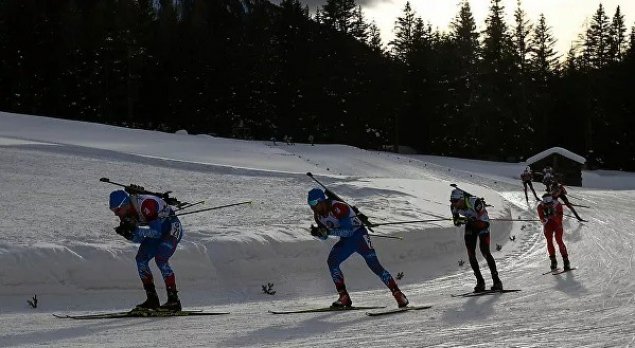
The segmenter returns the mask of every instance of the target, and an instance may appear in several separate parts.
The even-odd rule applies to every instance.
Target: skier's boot
[[[402,292],[398,290],[392,294],[397,302],[399,308],[401,308],[406,307],[409,303],[408,299],[407,298]]]
[[[557,266],[557,261],[555,255],[551,255],[553,256],[549,256],[551,261],[550,267],[551,271],[552,271],[556,270]]]
[[[563,262],[564,266],[563,267],[565,271],[567,271],[571,270],[570,263],[568,257],[563,257]]]
[[[346,290],[341,290],[343,291],[339,291],[339,299],[332,303],[331,307],[334,308],[350,308],[352,305],[352,300],[351,300],[349,295]]]
[[[134,310],[154,310],[159,308],[160,304],[158,296],[156,290],[153,286],[144,286],[146,291],[147,298],[146,301],[136,306]]]
[[[492,273],[493,284],[491,288],[492,291],[501,291],[503,290],[503,286],[501,281],[499,278],[497,273],[493,274]]]
[[[161,311],[162,310],[171,311],[181,311],[182,307],[176,291],[175,289],[169,289],[167,292],[168,297],[166,303],[160,306]]]
[[[477,283],[475,287],[474,288],[474,292],[476,293],[485,291],[485,282],[483,278],[481,277],[482,278],[477,278]]]

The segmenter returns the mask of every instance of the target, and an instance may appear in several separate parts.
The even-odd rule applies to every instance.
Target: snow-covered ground
[[[248,347],[423,347],[592,347],[635,346],[635,243],[634,174],[608,171],[583,172],[583,188],[569,188],[572,201],[592,208],[579,208],[579,213],[591,222],[583,224],[567,219],[565,239],[575,271],[557,276],[540,274],[549,268],[540,223],[493,221],[493,251],[505,288],[523,289],[519,293],[458,299],[449,295],[471,290],[475,282],[466,259],[461,230],[448,222],[378,227],[376,233],[405,237],[401,240],[373,237],[373,242],[382,264],[395,275],[404,272],[400,284],[412,304],[431,304],[428,310],[374,318],[359,312],[283,315],[271,315],[266,311],[328,305],[336,298],[325,261],[334,239],[324,242],[313,239],[306,230],[313,220],[304,195],[316,185],[305,175],[308,171],[377,222],[448,217],[449,182],[487,199],[491,218],[535,218],[534,203],[526,205],[518,176],[525,165],[366,151],[342,145],[293,145],[240,141],[200,135],[171,134],[0,112],[0,347],[16,346],[93,347]],[[79,321],[53,318],[52,313],[78,313],[129,309],[144,299],[134,261],[136,247],[113,232],[117,220],[107,208],[107,196],[114,186],[99,182],[100,176],[124,183],[136,183],[156,191],[172,190],[174,196],[187,201],[206,200],[206,207],[250,200],[252,204],[181,217],[187,232],[172,260],[184,307],[231,311],[227,316]],[[342,265],[354,304],[395,306],[393,298],[357,254]],[[261,285],[273,282],[276,295],[263,294]],[[161,298],[166,299],[158,271],[153,268]],[[26,302],[37,293],[39,307],[33,310]]]

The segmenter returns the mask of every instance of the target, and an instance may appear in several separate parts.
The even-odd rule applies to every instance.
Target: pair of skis
[[[188,316],[213,316],[231,314],[228,312],[211,312],[200,310],[183,310],[179,311],[161,310],[144,310],[134,309],[129,311],[128,311],[97,313],[93,313],[78,315],[67,315],[54,314],[52,315],[58,318],[83,319],[104,319],[127,318],[148,318],[165,317]]]
[[[351,307],[345,307],[341,308],[337,307],[325,307],[304,309],[283,311],[269,311],[270,313],[275,314],[290,314],[311,313],[334,312],[354,311],[363,310],[382,309],[387,308],[384,306],[355,306]],[[371,316],[380,316],[392,314],[402,313],[410,311],[422,310],[431,308],[433,306],[427,305],[422,306],[408,306],[400,308],[366,312],[366,315]]]

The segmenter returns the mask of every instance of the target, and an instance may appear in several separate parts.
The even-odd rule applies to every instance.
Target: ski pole
[[[182,210],[187,209],[200,204],[205,203],[204,199],[203,201],[199,201],[194,203],[190,203],[184,204],[184,206],[178,208],[177,211],[178,211]]]
[[[321,187],[325,189],[326,195],[344,203],[350,206],[349,204],[336,194],[330,190],[323,184],[315,178],[311,172],[307,172],[306,175],[308,176],[321,186]],[[356,215],[368,229],[370,231],[374,232],[372,228],[373,224],[369,221],[367,216],[361,213],[355,206],[351,206]]]
[[[242,202],[230,204],[219,206],[212,207],[198,210],[186,212],[181,214],[177,214],[174,216],[181,216],[198,213],[208,211],[225,208],[233,206],[241,205],[246,204],[250,204],[253,202],[251,201],[244,201],[246,202]]]
[[[541,221],[538,219],[516,219],[498,218],[492,218],[489,220],[500,221]]]
[[[424,223],[442,221],[450,221],[453,219],[449,218],[441,218],[437,219],[417,220],[407,221],[393,222],[377,223],[373,223],[372,226],[374,227],[386,225],[411,224],[409,223]]]
[[[381,238],[396,239],[403,240],[403,237],[397,236],[391,236],[380,234],[368,234],[369,236]]]

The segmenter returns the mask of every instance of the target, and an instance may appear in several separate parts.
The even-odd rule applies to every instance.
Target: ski
[[[427,305],[423,306],[408,306],[400,308],[386,310],[382,311],[369,312],[365,313],[369,316],[380,316],[399,313],[402,313],[410,311],[422,310],[431,308],[433,306]]]
[[[550,274],[555,275],[570,271],[570,270],[574,270],[577,268],[573,267],[575,268],[570,268],[569,270],[565,270],[560,268],[556,268],[555,270],[548,271],[541,274],[544,275]]]
[[[469,292],[458,294],[453,294],[450,296],[455,297],[472,297],[477,296],[488,295],[504,293],[517,292],[522,291],[519,289],[506,289],[504,290],[487,290],[479,292]]]
[[[288,314],[309,313],[332,312],[345,311],[360,310],[377,309],[386,308],[383,306],[362,306],[344,307],[340,308],[336,307],[332,307],[328,307],[314,308],[294,310],[278,311],[274,311],[270,310],[269,313],[274,314]]]
[[[222,315],[231,314],[228,312],[208,312],[200,310],[186,310],[178,311],[156,310],[133,310],[129,311],[112,312],[77,315],[70,315],[66,314],[62,315],[58,314],[52,314],[57,318],[84,319],[102,319],[125,318],[154,317],[163,317],[186,316],[205,316]]]

